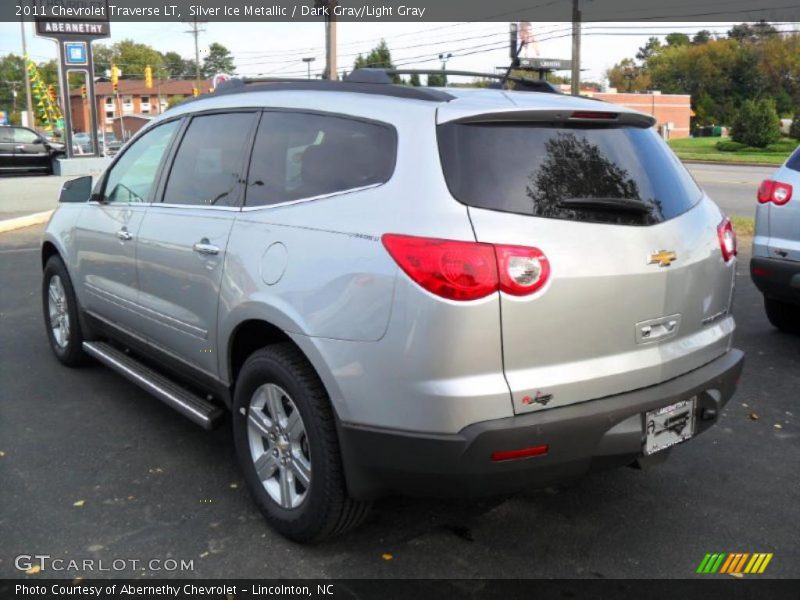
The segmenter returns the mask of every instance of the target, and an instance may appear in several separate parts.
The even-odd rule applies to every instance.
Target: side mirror
[[[83,176],[66,182],[62,186],[59,198],[59,203],[79,203],[86,202],[90,199],[92,188],[92,176]]]

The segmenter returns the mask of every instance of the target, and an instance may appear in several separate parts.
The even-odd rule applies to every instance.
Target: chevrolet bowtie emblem
[[[676,253],[672,251],[661,250],[661,251],[654,253],[649,255],[648,260],[648,265],[653,264],[657,264],[661,267],[667,267],[671,265],[677,258]]]

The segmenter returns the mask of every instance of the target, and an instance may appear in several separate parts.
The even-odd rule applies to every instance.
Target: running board
[[[179,386],[171,380],[135,359],[129,355],[104,342],[83,342],[83,349],[86,353],[112,369],[205,429],[210,431],[222,417],[223,413],[221,408]]]

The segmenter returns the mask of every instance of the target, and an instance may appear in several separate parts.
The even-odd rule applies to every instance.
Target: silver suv
[[[363,520],[371,500],[385,494],[464,496],[499,494],[576,479],[591,469],[658,462],[676,445],[710,428],[732,395],[743,364],[743,352],[732,348],[732,298],[737,246],[731,225],[655,133],[652,117],[617,106],[541,91],[414,88],[357,71],[345,82],[237,82],[165,113],[128,143],[93,188],[86,177],[66,184],[42,245],[44,319],[52,348],[61,362],[72,367],[90,355],[206,428],[230,411],[237,455],[254,500],[274,528],[294,540],[311,541],[345,531]]]
[[[756,212],[756,226],[750,270],[753,281],[763,294],[767,317],[775,327],[786,332],[800,334],[800,199],[796,198],[800,190],[800,146],[781,167],[777,170],[772,179],[764,180],[758,190],[758,204]]]

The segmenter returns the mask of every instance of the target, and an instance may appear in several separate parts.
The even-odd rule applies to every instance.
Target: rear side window
[[[800,146],[799,146],[790,157],[787,162],[786,165],[787,168],[797,171],[800,171]]]
[[[174,204],[208,206],[233,206],[238,203],[240,183],[243,179],[246,149],[257,117],[256,113],[226,113],[200,116],[193,118],[182,140],[175,157],[163,199],[163,203]]]
[[[520,122],[516,123],[449,123],[438,127],[440,153],[445,177],[451,193],[461,202],[470,206],[539,217],[631,225],[649,225],[667,220],[685,212],[698,202],[703,194],[685,169],[653,130],[633,127],[596,126],[592,127]]]
[[[264,112],[256,136],[249,171],[246,199],[246,206],[261,206],[334,193],[386,182],[391,176],[394,169],[396,149],[396,131],[387,125],[341,117],[304,113]]]

